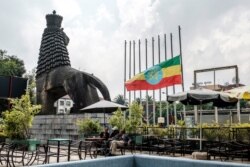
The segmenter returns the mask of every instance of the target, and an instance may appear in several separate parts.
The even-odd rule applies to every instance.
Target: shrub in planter
[[[80,135],[84,135],[84,137],[86,137],[92,135],[96,135],[100,133],[101,129],[100,123],[97,121],[93,120],[89,118],[85,118],[87,119],[78,119],[76,123],[76,124],[78,127],[78,131]]]
[[[30,101],[30,97],[28,93],[24,94],[20,99],[13,99],[10,101],[11,105],[11,109],[8,110],[2,113],[3,117],[3,132],[8,138],[13,139],[27,139],[31,137],[30,134],[30,129],[32,125],[34,116],[40,111],[41,106],[39,105],[32,105]]]
[[[119,108],[118,107],[117,111],[113,112],[111,117],[109,118],[108,123],[113,127],[115,127],[116,126],[119,130],[124,128],[125,121],[124,120],[124,115],[123,111]]]

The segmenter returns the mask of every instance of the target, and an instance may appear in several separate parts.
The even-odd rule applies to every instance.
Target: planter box
[[[36,149],[36,147],[39,143],[40,145],[40,140],[34,139],[27,139],[21,140],[13,139],[15,140],[10,140],[10,142],[17,144],[27,145],[28,149],[28,151],[35,151]]]

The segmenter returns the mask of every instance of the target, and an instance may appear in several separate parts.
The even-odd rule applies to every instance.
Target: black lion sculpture
[[[47,28],[45,28],[42,38],[37,69],[36,76],[37,100],[38,104],[42,104],[42,110],[40,114],[55,114],[56,111],[54,106],[54,102],[64,95],[68,94],[74,102],[74,107],[76,110],[87,106],[95,102],[99,101],[99,97],[96,88],[98,88],[102,95],[105,100],[110,100],[109,92],[106,86],[96,77],[90,74],[71,68],[68,52],[66,47],[69,43],[69,39],[61,27],[62,17],[58,15],[53,10],[53,14],[46,15],[47,24]]]

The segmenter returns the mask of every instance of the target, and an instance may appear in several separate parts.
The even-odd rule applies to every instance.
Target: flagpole
[[[126,54],[127,42],[125,39],[124,48],[124,106],[126,102],[126,89],[125,85],[126,81]],[[124,112],[124,122],[126,117],[126,112]]]
[[[181,72],[182,76],[181,74],[182,80],[182,90],[184,93],[184,83],[183,68],[183,63],[182,54],[182,50],[181,35],[181,28],[179,24],[178,28],[179,32],[179,45],[180,53],[181,67]]]
[[[160,117],[162,117],[162,110],[161,97],[161,92],[162,94],[161,89],[159,89],[159,96],[160,110]],[[159,65],[161,61],[160,54],[160,37],[158,34],[158,53],[159,59],[158,57],[159,61]]]
[[[167,100],[168,92],[168,87],[166,87],[166,120],[167,118],[166,123],[168,127],[169,125],[169,104]],[[165,53],[165,60],[167,60],[167,41],[166,34],[164,34],[164,45],[165,51],[164,49]]]
[[[139,64],[139,73],[141,73],[141,55],[140,50],[141,48],[140,47],[141,43],[139,38],[138,43],[138,50],[139,54],[138,52],[139,58],[139,62],[138,60]],[[142,97],[141,98],[142,94],[141,93],[142,93],[140,89],[139,93],[140,93],[140,105],[142,105],[142,99],[141,101]],[[141,118],[141,126],[143,122]]]
[[[172,40],[173,36],[172,38],[172,33],[170,33],[170,38],[171,52],[171,58],[173,58],[173,44]],[[173,94],[175,94],[175,85],[173,85]]]
[[[148,104],[148,90],[146,90],[146,111],[147,121],[147,125],[149,125],[149,117]],[[147,39],[145,39],[145,53],[146,67],[147,70],[148,66],[147,63],[148,65],[147,58]]]
[[[134,77],[136,72],[135,71],[135,41],[133,41],[133,73]],[[134,89],[134,102],[136,99],[136,92]]]
[[[181,28],[179,24],[178,28],[179,36],[179,44],[180,54],[181,66],[181,70],[182,84],[182,90],[184,93],[184,79],[183,64],[182,53],[182,49],[181,34]],[[185,105],[183,105],[183,109],[184,119],[185,121],[186,115],[186,110]]]
[[[138,45],[139,49],[138,47],[139,57],[139,73],[141,73],[141,47],[140,49],[141,42],[139,38],[138,43]],[[141,95],[142,96],[141,92],[142,93],[140,89],[140,104],[142,103],[141,97],[142,99]]]
[[[173,58],[173,44],[172,40],[173,36],[172,38],[172,33],[170,33],[170,38],[171,52],[171,58]],[[176,103],[174,102],[173,106],[174,104],[174,123],[176,126],[176,118],[177,114],[176,109]],[[175,94],[175,85],[173,85],[173,94]]]
[[[153,125],[155,125],[155,90],[153,90]],[[154,67],[154,37],[152,37],[152,64]]]
[[[131,79],[131,41],[129,41],[129,79]],[[131,102],[131,91],[129,91],[129,106]],[[130,112],[129,113],[130,115]]]

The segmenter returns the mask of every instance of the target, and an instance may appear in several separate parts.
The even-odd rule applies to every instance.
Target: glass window
[[[93,118],[97,118],[97,113],[92,113],[91,116]]]
[[[66,106],[71,106],[71,101],[66,101]]]
[[[64,101],[60,101],[60,106],[63,106],[64,105]]]

